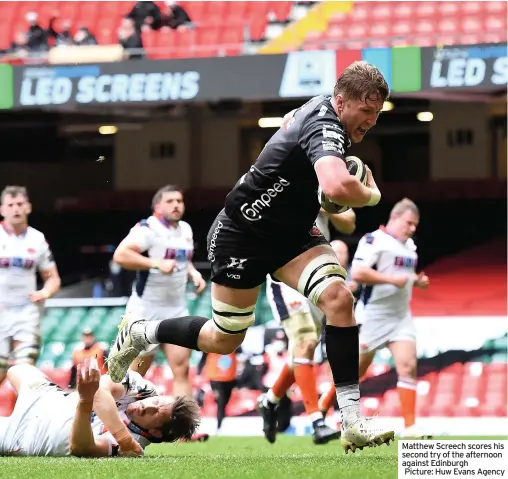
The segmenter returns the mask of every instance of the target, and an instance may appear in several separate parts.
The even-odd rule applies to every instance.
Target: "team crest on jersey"
[[[365,236],[365,240],[366,244],[373,244],[375,237],[370,233]]]

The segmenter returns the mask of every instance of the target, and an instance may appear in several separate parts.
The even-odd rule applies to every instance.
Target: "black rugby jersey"
[[[288,233],[301,236],[311,229],[321,207],[317,198],[318,180],[313,164],[323,156],[335,156],[344,161],[349,147],[351,143],[334,110],[329,96],[318,96],[313,98],[297,110],[288,124],[277,131],[267,143],[253,166],[237,183],[225,199],[225,213],[240,229],[247,229],[259,237],[267,238],[274,237],[287,238]]]

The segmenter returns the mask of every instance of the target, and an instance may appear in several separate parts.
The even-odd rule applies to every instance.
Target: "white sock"
[[[313,423],[320,420],[324,420],[323,414],[319,411],[312,413],[309,416],[310,421]]]
[[[157,341],[156,335],[160,321],[147,321],[145,325],[145,337],[148,343],[151,344],[159,344],[158,339]]]
[[[346,424],[359,417],[360,417],[360,395],[359,384],[352,384],[354,385],[340,386],[336,387],[337,400],[342,419],[342,423]]]
[[[280,401],[282,399],[274,395],[273,391],[270,389],[266,394],[264,399],[264,403],[263,403],[265,407],[269,407],[269,403],[274,404],[278,404]]]

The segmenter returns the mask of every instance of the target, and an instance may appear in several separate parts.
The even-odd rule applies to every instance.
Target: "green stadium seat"
[[[38,365],[48,364],[49,365],[55,366],[57,362],[59,357],[64,353],[65,349],[65,344],[61,342],[48,342],[43,345],[40,356],[38,361]]]
[[[67,314],[67,310],[66,308],[58,307],[53,307],[49,308],[46,308],[44,312],[44,317],[51,318],[61,318]]]

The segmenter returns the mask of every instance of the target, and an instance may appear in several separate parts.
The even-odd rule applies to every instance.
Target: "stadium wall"
[[[430,110],[435,115],[430,125],[430,144],[431,178],[435,180],[448,179],[475,179],[486,178],[490,176],[491,165],[488,160],[490,149],[488,130],[489,119],[488,104],[471,102],[432,102]]]

